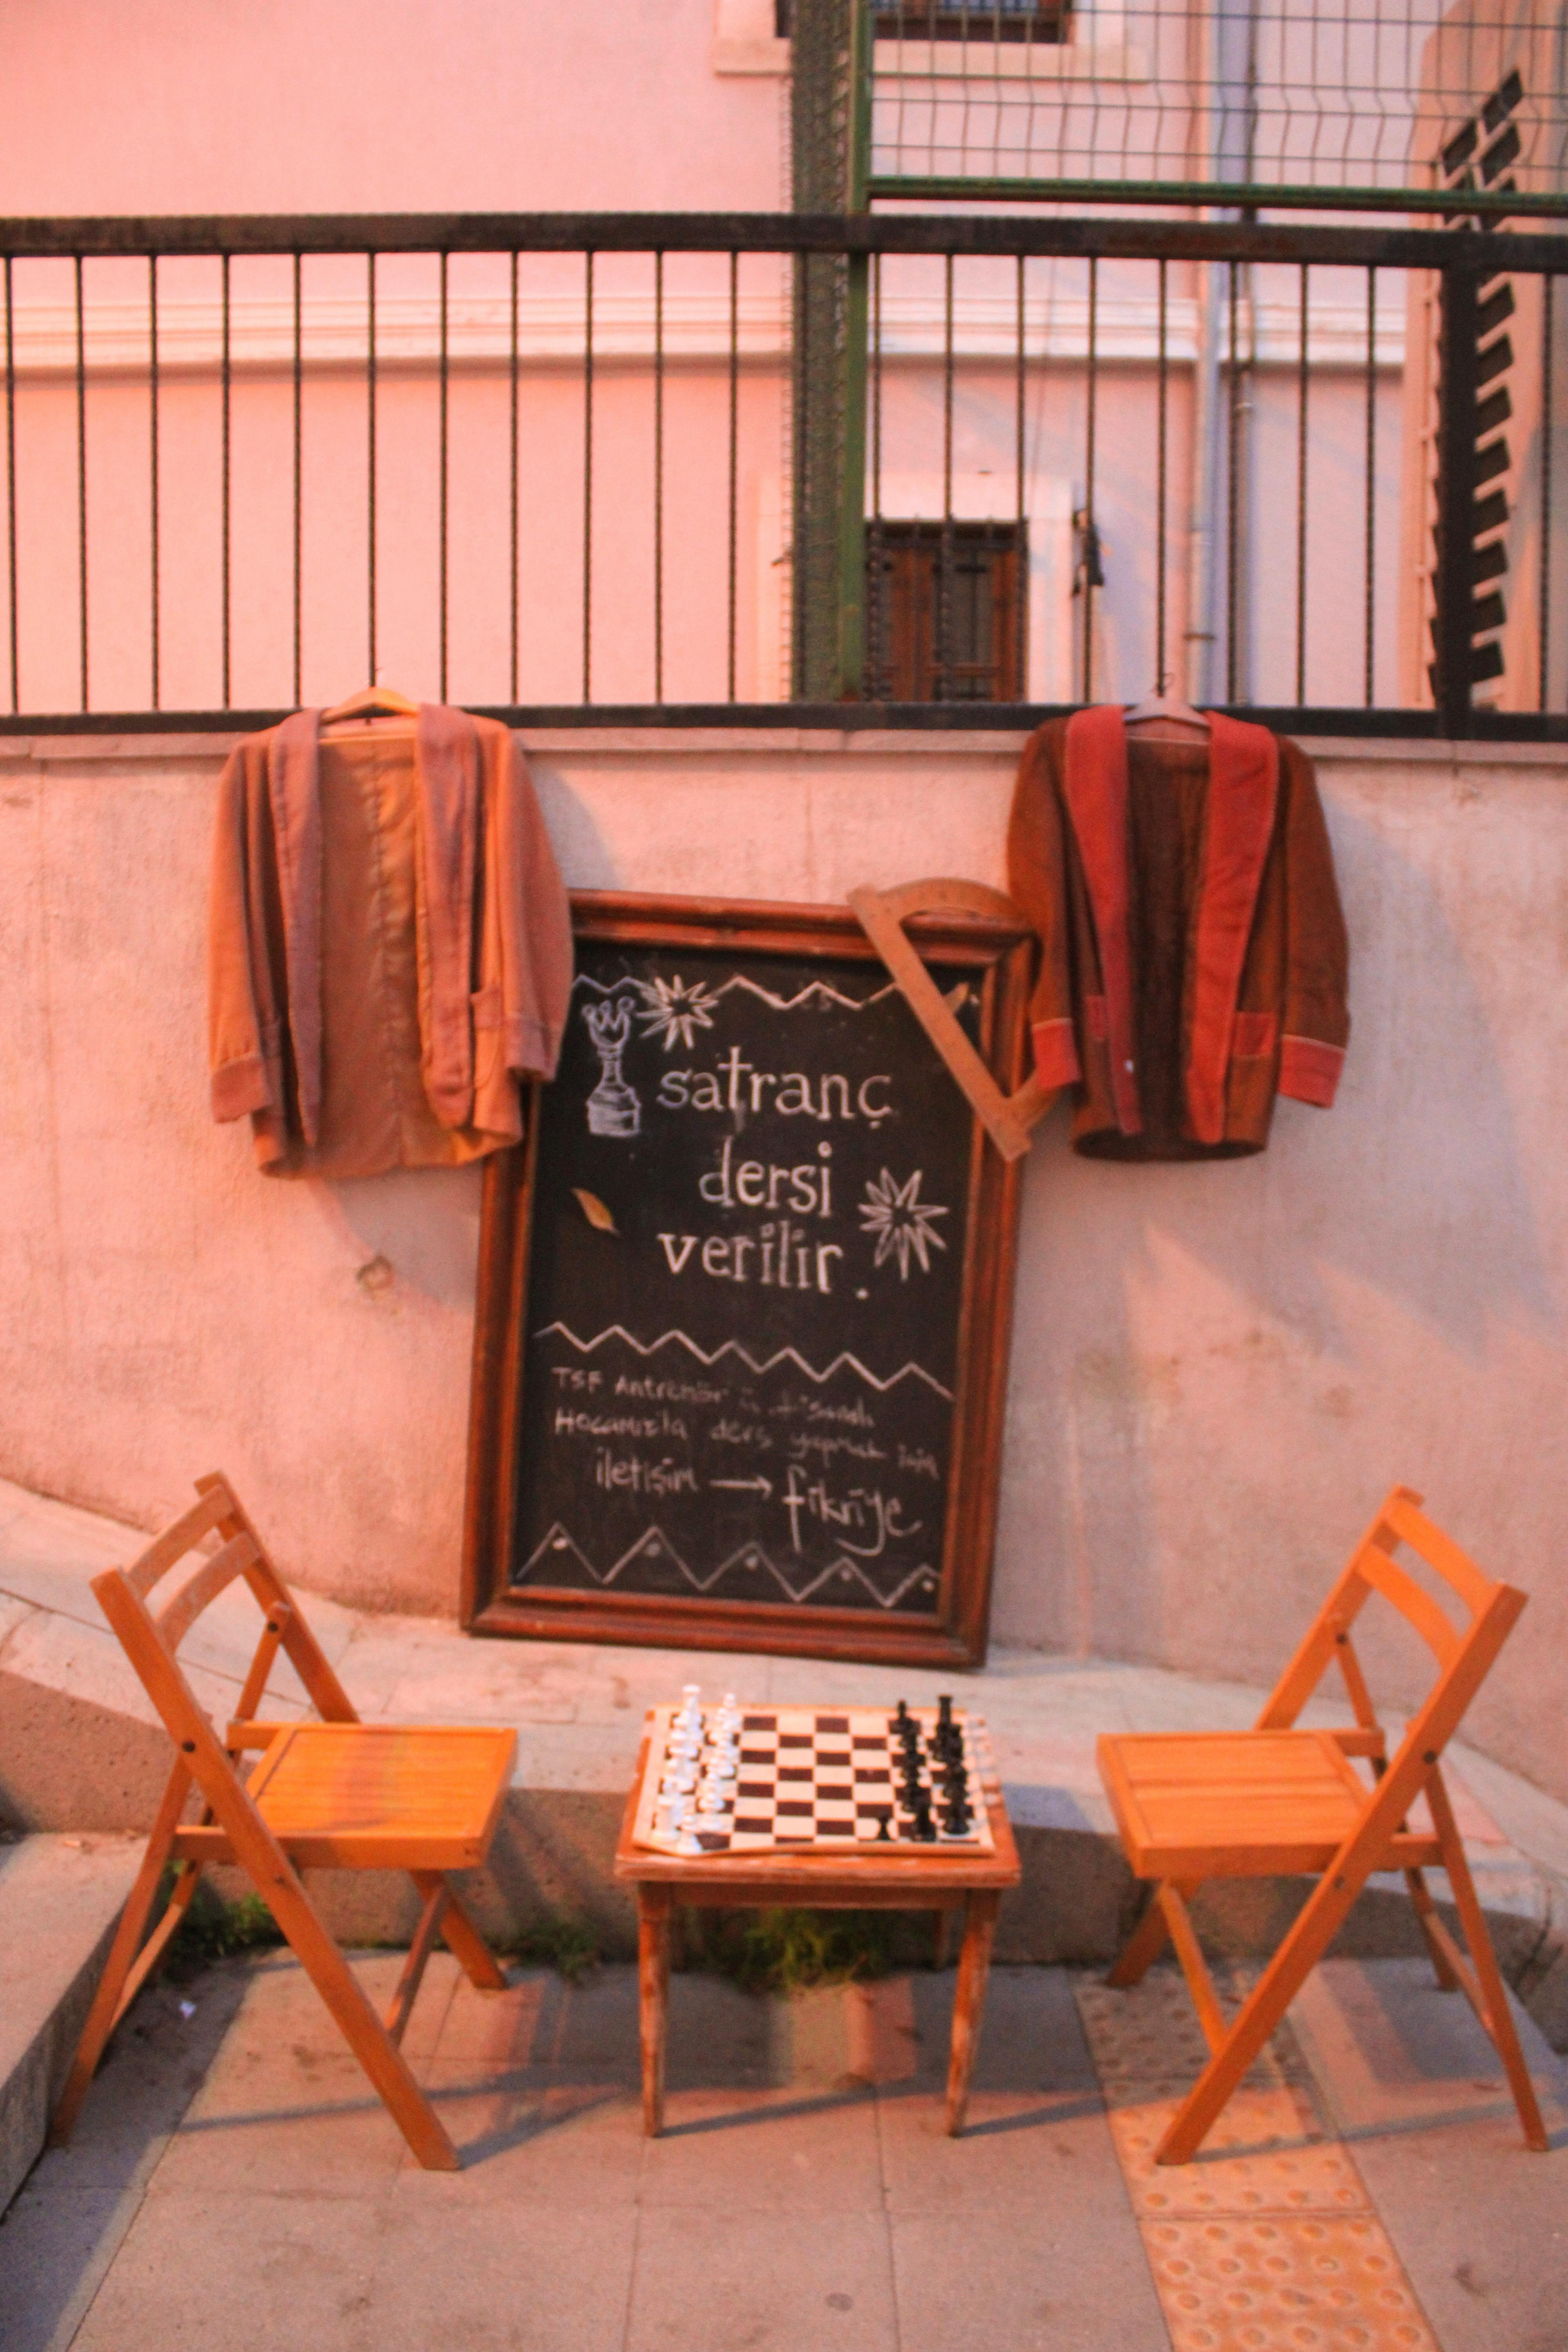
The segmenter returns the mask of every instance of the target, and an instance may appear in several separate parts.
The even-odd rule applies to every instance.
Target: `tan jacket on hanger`
[[[318,711],[303,711],[236,748],[220,780],[209,920],[209,1044],[213,1116],[222,1122],[250,1114],[258,1163],[268,1173],[365,1176],[400,1166],[455,1165],[518,1140],[522,1129],[519,1078],[553,1076],[569,997],[574,960],[568,902],[527,771],[508,729],[447,707],[422,705],[414,733],[321,739]]]
[[[1090,1157],[1155,1160],[1236,1157],[1264,1149],[1278,1092],[1324,1108],[1332,1104],[1349,1039],[1348,945],[1327,832],[1310,760],[1294,742],[1215,713],[1207,743],[1130,740],[1120,707],[1107,706],[1043,725],[1026,745],[1014,800],[1008,844],[1010,890],[1038,932],[1043,952],[1030,1012],[1037,1070],[1047,1087],[1072,1086],[1074,1148]]]

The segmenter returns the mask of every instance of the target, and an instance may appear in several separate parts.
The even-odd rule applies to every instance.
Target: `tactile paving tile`
[[[1162,2221],[1144,2227],[1145,2242],[1175,2352],[1437,2352],[1437,2347],[1380,2224],[1369,2210],[1358,2216]]]
[[[1077,2002],[1109,2109],[1108,2120],[1176,2352],[1439,2352],[1351,2156],[1323,2122],[1300,2052],[1287,2026],[1277,2032],[1226,2106],[1194,2159],[1182,2167],[1157,2167],[1153,2150],[1209,2054],[1183,1979],[1174,1970],[1161,1967],[1127,1991],[1081,1980]],[[1251,1975],[1236,1972],[1219,1980],[1227,2013],[1244,1995]]]

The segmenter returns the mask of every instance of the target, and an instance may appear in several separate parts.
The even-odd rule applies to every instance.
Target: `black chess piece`
[[[890,1813],[885,1810],[880,1812],[877,1839],[878,1843],[891,1842]]]
[[[937,1832],[932,1817],[929,1796],[922,1790],[915,1801],[913,1824],[911,1834],[915,1840],[923,1843],[935,1842]]]

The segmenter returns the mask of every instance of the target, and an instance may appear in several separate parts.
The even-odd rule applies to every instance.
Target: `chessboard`
[[[638,1847],[689,1858],[780,1851],[842,1853],[851,1846],[916,1855],[994,1853],[996,1845],[986,1815],[985,1790],[998,1785],[983,1721],[944,1701],[941,1709],[761,1706],[700,1708],[690,1697],[685,1708],[663,1706],[649,1711],[647,1763],[634,1822],[633,1841]],[[702,1790],[710,1784],[717,1793],[705,1808]],[[963,1792],[956,1810],[950,1793],[955,1784]],[[714,1759],[722,1752],[730,1761],[717,1771]]]

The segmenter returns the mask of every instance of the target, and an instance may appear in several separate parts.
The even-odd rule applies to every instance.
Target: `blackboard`
[[[469,1504],[468,1620],[480,1630],[966,1663],[983,1655],[1017,1190],[887,971],[847,912],[595,896],[574,900],[577,970],[557,1080],[533,1094],[528,1143],[492,1164],[486,1192]],[[969,1035],[1005,1085],[1016,1083],[1028,950],[1020,929],[945,917],[910,929]]]

